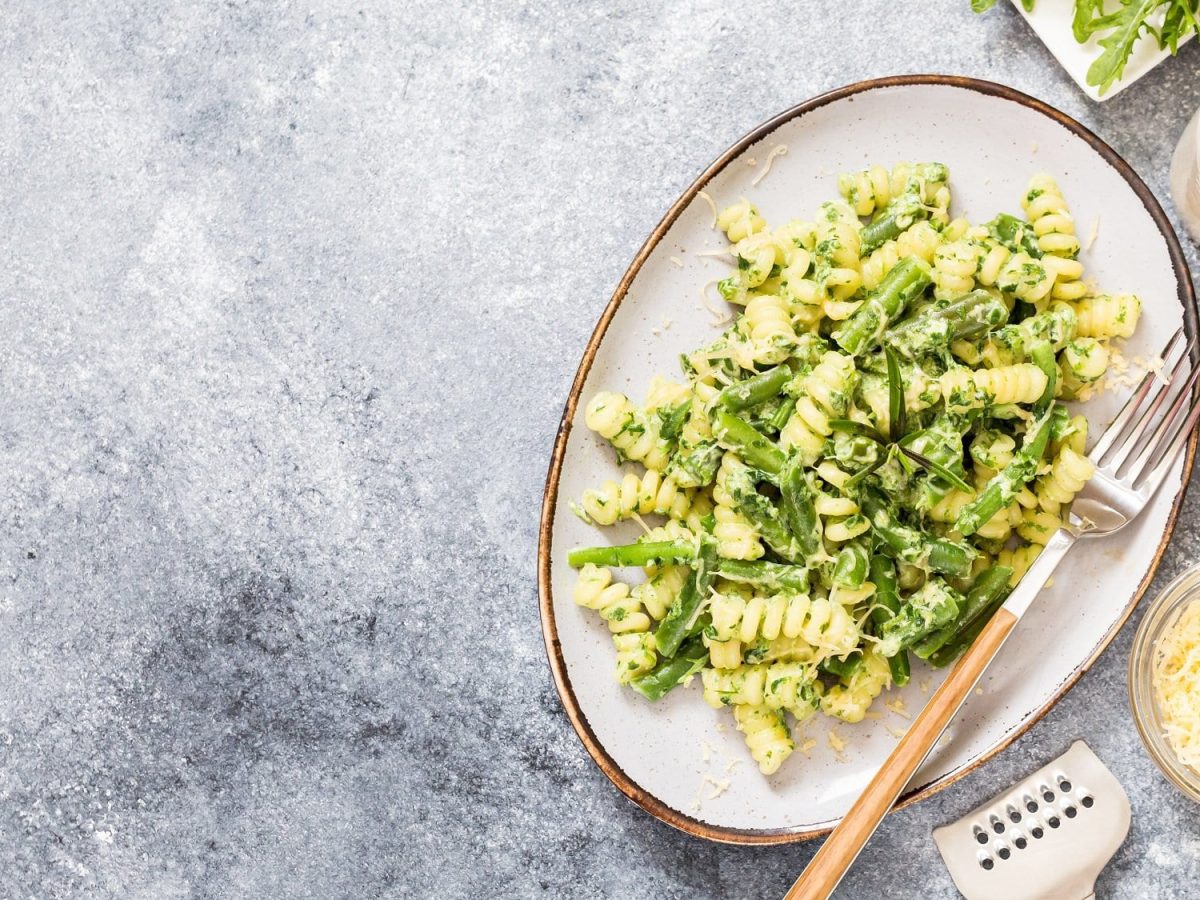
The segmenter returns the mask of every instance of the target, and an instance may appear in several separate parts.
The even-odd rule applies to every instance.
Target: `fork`
[[[1097,470],[1074,501],[1069,522],[1055,532],[1010,597],[1006,600],[914,721],[875,776],[785,896],[789,900],[828,897],[950,723],[954,716],[1065,554],[1079,539],[1110,536],[1138,517],[1163,482],[1200,417],[1200,402],[1191,398],[1200,375],[1200,367],[1194,367],[1161,416],[1160,412],[1180,375],[1187,369],[1194,345],[1185,341],[1184,332],[1178,331],[1162,353],[1164,378],[1150,371],[1088,455]]]

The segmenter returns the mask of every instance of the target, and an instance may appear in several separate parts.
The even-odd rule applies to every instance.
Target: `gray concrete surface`
[[[628,4],[178,2],[5,3],[0,45],[0,374],[0,897],[765,897],[778,895],[812,854],[814,845],[755,850],[709,845],[670,830],[625,801],[590,762],[567,723],[550,681],[539,632],[535,585],[536,520],[549,450],[572,372],[594,322],[632,254],[671,200],[721,150],[760,120],[815,93],[865,76],[934,70],[988,77],[1036,94],[1088,123],[1131,161],[1162,198],[1173,139],[1200,101],[1200,45],[1104,106],[1086,101],[1007,5],[976,18],[963,0],[923,4]],[[890,818],[845,883],[843,897],[954,896],[928,833],[1084,736],[1121,778],[1135,801],[1134,832],[1100,883],[1104,896],[1186,896],[1200,879],[1198,812],[1160,777],[1141,749],[1125,706],[1127,630],[1067,699],[1012,749],[944,794]],[[1196,558],[1200,494],[1192,495],[1157,586]]]

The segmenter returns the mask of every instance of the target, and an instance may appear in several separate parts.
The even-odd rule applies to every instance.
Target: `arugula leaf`
[[[1034,8],[1035,4],[1035,0],[1022,0],[1022,6],[1026,12],[1032,12]]]
[[[978,13],[982,13],[991,9],[995,4],[997,0],[972,0],[971,5],[973,12]]]
[[[1089,68],[1087,75],[1087,83],[1098,88],[1101,96],[1122,76],[1127,62],[1143,29],[1148,27],[1147,19],[1163,4],[1164,0],[1121,0],[1121,6],[1117,11],[1103,19],[1112,21],[1112,31],[1097,42],[1105,49]]]
[[[1072,22],[1073,35],[1078,43],[1086,43],[1096,28],[1095,22],[1103,18],[1103,0],[1075,0],[1074,12]]]

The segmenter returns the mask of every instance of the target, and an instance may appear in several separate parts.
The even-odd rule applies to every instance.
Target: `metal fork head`
[[[1082,535],[1108,535],[1127,524],[1141,512],[1160,486],[1184,447],[1200,416],[1200,401],[1195,390],[1200,377],[1200,366],[1193,365],[1194,342],[1187,342],[1181,329],[1162,352],[1163,365],[1161,371],[1148,373],[1088,455],[1097,469],[1072,506],[1072,520]]]

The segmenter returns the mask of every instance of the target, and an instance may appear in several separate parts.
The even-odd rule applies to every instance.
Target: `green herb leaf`
[[[875,430],[864,424],[853,420],[845,419],[829,419],[828,422],[830,428],[836,431],[863,437],[873,440],[879,443],[884,443],[884,440],[877,434]]]
[[[973,488],[959,476],[944,466],[906,447],[901,447],[901,452],[910,459],[949,483],[959,490],[969,493],[974,493]]]
[[[1077,42],[1085,44],[1095,30],[1095,21],[1103,16],[1103,0],[1075,0],[1074,12],[1072,22],[1072,31]]]
[[[1142,30],[1148,27],[1148,18],[1163,4],[1164,0],[1123,0],[1118,11],[1102,19],[1113,29],[1104,37],[1099,39],[1099,43],[1105,50],[1090,66],[1087,75],[1087,83],[1098,88],[1102,96],[1114,83],[1122,77],[1125,67]]]
[[[976,13],[982,13],[991,9],[995,4],[997,0],[972,0],[971,4],[972,10]]]

